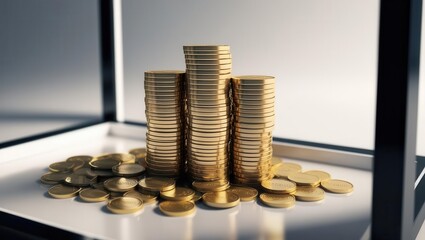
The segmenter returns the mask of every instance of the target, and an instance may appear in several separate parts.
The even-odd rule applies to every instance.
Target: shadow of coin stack
[[[147,124],[146,142],[147,146],[146,162],[148,174],[152,176],[156,176],[177,178],[184,172],[184,163],[185,159],[184,152],[185,145],[184,122],[184,106],[181,102],[184,97],[184,90],[183,86],[185,75],[185,71],[147,71],[145,74],[144,88],[145,86],[145,100]]]
[[[257,186],[263,181],[272,178],[271,174],[272,144],[272,132],[274,125],[274,102],[275,94],[274,89],[275,85],[275,81],[274,77],[268,76],[238,76],[232,78],[233,106],[233,113],[234,117],[233,128],[233,175],[235,183]]]
[[[216,46],[212,45],[198,46],[183,46],[185,56],[186,68],[187,126],[187,170],[190,176],[193,180],[204,181],[215,181],[228,180],[229,172],[229,151],[230,133],[231,113],[230,109],[231,105],[231,101],[229,96],[230,82],[230,78],[232,63],[230,51],[230,47],[226,45],[220,45]]]

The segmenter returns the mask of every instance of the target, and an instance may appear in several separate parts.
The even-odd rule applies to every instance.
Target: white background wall
[[[126,119],[133,121],[145,121],[144,108],[143,72],[147,70],[164,69],[185,69],[182,45],[195,44],[230,44],[233,58],[233,74],[263,74],[276,76],[276,124],[274,136],[369,149],[373,149],[374,139],[377,72],[377,55],[379,8],[379,0],[305,0],[301,1],[283,0],[260,1],[248,0],[221,0],[207,1],[187,0],[175,1],[157,0],[153,1],[123,0],[124,79],[125,83]],[[424,100],[425,84],[421,84],[421,103],[419,135],[419,154],[425,155],[425,132]]]

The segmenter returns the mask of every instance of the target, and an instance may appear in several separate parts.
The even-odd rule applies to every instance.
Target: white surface
[[[106,239],[233,239],[241,238],[248,239],[272,236],[286,236],[286,239],[307,239],[319,236],[323,239],[360,239],[370,222],[372,176],[370,172],[315,163],[297,161],[306,169],[322,169],[332,174],[334,178],[346,179],[354,184],[356,190],[349,196],[326,193],[325,201],[317,203],[297,202],[293,209],[274,209],[261,206],[255,202],[242,203],[239,207],[226,210],[212,210],[199,203],[195,215],[178,218],[166,217],[160,214],[156,206],[146,206],[140,213],[127,215],[116,215],[108,213],[104,203],[82,203],[75,199],[60,200],[49,198],[46,194],[47,188],[38,182],[39,177],[46,172],[46,168],[50,163],[63,160],[69,156],[81,154],[96,154],[108,152],[125,152],[134,147],[141,147],[145,145],[143,139],[122,136],[138,135],[143,136],[143,128],[121,126],[112,128],[113,135],[105,135],[105,126],[98,127],[94,132],[92,128],[85,129],[91,134],[84,134],[83,130],[78,134],[71,134],[55,142],[51,138],[49,146],[41,146],[34,142],[14,151],[27,152],[17,159],[13,153],[1,157],[9,160],[0,164],[0,210],[60,228],[65,229],[91,237]],[[35,150],[35,146],[38,154],[24,156]],[[9,149],[2,149],[1,154]]]

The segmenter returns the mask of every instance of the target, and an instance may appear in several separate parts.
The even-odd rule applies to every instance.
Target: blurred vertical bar
[[[374,161],[372,219],[372,239],[414,239],[413,227],[414,219],[414,194],[417,120],[418,99],[419,66],[422,0],[382,0],[380,8],[379,49],[378,66],[378,83]]]
[[[117,111],[116,106],[115,61],[114,46],[114,23],[113,4],[113,0],[98,0],[99,5],[100,29],[101,66],[102,76],[102,91],[103,113],[103,121],[116,121],[116,115]]]

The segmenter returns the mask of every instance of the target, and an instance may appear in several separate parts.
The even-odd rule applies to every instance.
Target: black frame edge
[[[414,189],[415,173],[416,140],[418,93],[420,44],[422,0],[390,0],[381,2],[380,13],[378,77],[378,85],[376,119],[375,147],[373,183],[372,221],[371,239],[410,239],[414,237],[412,232],[414,221]]]
[[[98,0],[99,10],[100,43],[101,65],[102,89],[102,97],[103,117],[104,121],[116,121],[117,106],[116,105],[116,90],[115,75],[114,32],[114,23],[113,4],[113,0]]]

